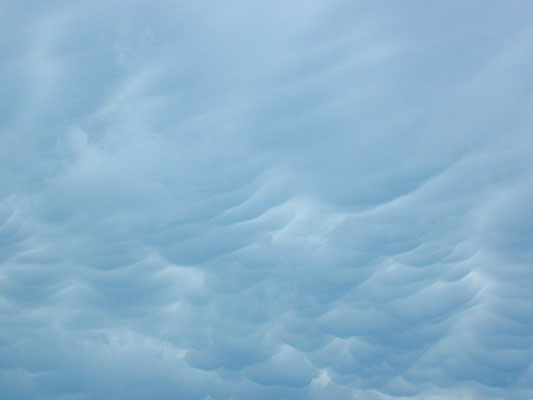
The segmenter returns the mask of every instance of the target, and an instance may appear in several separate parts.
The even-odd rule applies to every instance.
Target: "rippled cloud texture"
[[[402,2],[338,1],[13,1],[0,2],[0,135],[0,397],[5,400],[228,399],[528,399],[533,397],[533,176],[531,86],[533,29],[531,1]]]

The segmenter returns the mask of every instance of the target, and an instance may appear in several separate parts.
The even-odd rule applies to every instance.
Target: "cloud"
[[[7,23],[2,26],[0,124],[0,165],[0,388],[6,399],[285,399],[506,398],[520,400],[533,397],[531,288],[533,172],[530,129],[531,5],[522,1],[457,4],[382,5],[359,2],[232,3],[156,1],[150,8],[140,2],[42,3],[5,1],[0,7]]]

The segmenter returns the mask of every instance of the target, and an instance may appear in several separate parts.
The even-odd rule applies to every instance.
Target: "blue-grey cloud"
[[[341,399],[528,399],[533,397],[532,231],[533,176],[531,120],[531,5],[527,1],[450,3],[439,2],[384,4],[360,2],[176,2],[160,0],[149,6],[141,2],[2,2],[0,100],[0,390],[4,399]]]

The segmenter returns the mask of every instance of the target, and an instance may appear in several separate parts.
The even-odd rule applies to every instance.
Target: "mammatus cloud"
[[[3,399],[199,399],[522,399],[533,398],[533,213],[533,177],[531,123],[531,4],[527,1],[402,4],[355,2],[154,2],[31,2],[5,1],[1,3],[0,156],[0,388]]]

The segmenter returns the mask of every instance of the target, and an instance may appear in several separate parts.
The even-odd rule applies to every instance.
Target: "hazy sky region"
[[[533,1],[231,0],[150,1],[0,0],[0,400],[369,400],[530,400],[533,392]]]

